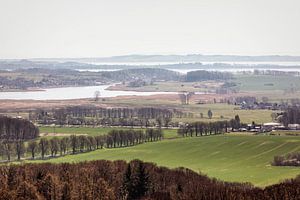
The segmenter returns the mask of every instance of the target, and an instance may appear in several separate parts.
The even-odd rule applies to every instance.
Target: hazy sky
[[[300,55],[300,0],[0,0],[0,58],[60,57],[84,57],[105,56],[129,54],[184,54],[195,53],[210,54],[237,54],[242,55],[281,54]]]

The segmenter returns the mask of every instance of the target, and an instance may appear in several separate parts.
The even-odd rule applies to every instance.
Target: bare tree
[[[208,110],[208,118],[211,119],[213,115],[212,111],[210,110]]]
[[[39,149],[40,147],[41,155],[42,159],[44,159],[45,155],[47,152],[49,148],[49,143],[47,139],[43,138],[42,138],[39,143]]]
[[[8,161],[12,160],[11,159],[11,155],[12,155],[14,151],[13,144],[11,142],[7,141],[3,141],[2,143],[1,141],[1,150],[2,154],[6,156]]]
[[[181,92],[183,93],[179,93],[179,95],[182,105],[188,105],[191,98],[194,94],[194,92]]]
[[[27,151],[31,153],[32,159],[34,159],[35,158],[35,154],[38,150],[38,145],[36,141],[31,141],[29,143],[28,142]]]
[[[94,95],[95,101],[99,101],[100,95],[101,95],[100,91],[96,90],[98,91],[95,91]]]
[[[49,144],[52,158],[53,156],[57,156],[56,155],[59,150],[59,146],[60,148],[59,143],[59,139],[55,137],[51,139],[50,138]]]
[[[25,148],[24,141],[22,140],[17,140],[15,143],[15,150],[17,155],[17,159],[20,160],[21,158],[21,156],[23,156],[25,152]]]

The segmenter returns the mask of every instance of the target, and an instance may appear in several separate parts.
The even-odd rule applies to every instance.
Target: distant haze
[[[103,57],[116,55],[139,54],[215,54],[238,55],[300,55],[300,0],[294,0],[125,0],[0,0],[0,58],[46,58],[53,57],[57,58],[68,57],[78,58],[83,57]]]

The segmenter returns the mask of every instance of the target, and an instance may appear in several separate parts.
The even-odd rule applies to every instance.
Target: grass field
[[[173,101],[169,101],[165,102],[158,99],[157,101],[150,100],[148,101],[139,101],[134,99],[126,100],[110,101],[106,102],[112,105],[133,106],[140,106],[144,105],[151,106],[159,106],[167,108],[172,108],[182,110],[187,113],[189,112],[194,114],[194,118],[173,118],[173,121],[181,121],[185,122],[198,121],[216,121],[221,120],[221,116],[223,116],[223,120],[229,120],[235,117],[235,115],[239,115],[242,122],[245,123],[251,123],[253,120],[257,123],[264,123],[272,121],[271,114],[274,111],[268,110],[243,110],[239,109],[239,106],[229,105],[225,103],[207,104],[199,104],[181,105],[177,102]],[[208,120],[207,113],[209,108],[213,113],[213,118]],[[204,118],[200,118],[200,113],[203,113]]]
[[[237,79],[233,81],[236,82],[241,91],[272,91],[290,89],[291,87],[298,88],[300,87],[300,77],[294,76],[280,76],[260,75],[236,75],[235,78]]]
[[[235,117],[235,115],[239,115],[240,118],[242,122],[247,123],[252,123],[250,122],[254,121],[257,123],[263,123],[272,121],[271,115],[272,111],[270,110],[243,110],[239,109],[239,106],[218,103],[216,104],[193,104],[182,107],[187,111],[185,112],[191,112],[195,114],[195,118],[189,118],[186,120],[187,122],[194,121],[217,121],[222,120],[220,116],[223,116],[223,120],[229,120]],[[213,117],[212,119],[208,119],[207,114],[208,110],[211,110],[213,113]],[[202,114],[203,113],[204,117],[203,119],[199,118],[201,112]],[[176,120],[182,120],[180,119],[173,119]]]
[[[223,82],[217,81],[211,81],[191,82],[187,82],[171,81],[168,81],[164,82],[156,82],[152,85],[148,85],[140,87],[130,87],[123,85],[119,85],[111,87],[111,89],[120,90],[127,90],[132,91],[132,90],[136,91],[145,92],[153,92],[157,91],[164,92],[179,92],[183,91],[194,92],[205,92],[210,90],[214,90],[224,83]]]
[[[52,162],[56,163],[65,162],[75,162],[100,159],[117,160],[121,159],[124,160],[140,159],[145,161],[154,162],[162,166],[166,166],[172,168],[183,166],[198,172],[204,173],[211,177],[215,177],[221,180],[243,182],[250,182],[258,186],[264,186],[276,183],[287,178],[292,178],[300,173],[300,168],[292,167],[276,167],[269,165],[275,155],[280,155],[300,150],[300,137],[286,136],[246,136],[236,135],[232,136],[226,135],[221,136],[215,136],[192,138],[168,139],[158,142],[142,144],[137,146],[125,148],[97,150],[92,152],[75,155],[70,155],[46,161],[35,161],[38,162]]]

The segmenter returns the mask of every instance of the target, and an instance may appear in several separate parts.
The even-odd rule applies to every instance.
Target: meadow
[[[237,83],[238,86],[241,91],[268,91],[273,92],[277,90],[287,90],[293,88],[299,88],[300,86],[300,77],[296,76],[289,76],[283,75],[279,76],[263,75],[236,75],[235,78],[234,82]]]
[[[133,107],[146,105],[155,107],[158,106],[165,108],[176,109],[180,110],[186,113],[192,113],[194,117],[182,118],[174,118],[171,120],[176,121],[188,122],[199,121],[203,121],[208,122],[210,121],[229,120],[235,117],[235,115],[239,115],[240,118],[243,123],[251,123],[254,121],[257,123],[264,123],[272,121],[271,114],[275,111],[269,110],[242,110],[239,106],[231,105],[224,103],[219,103],[195,104],[194,102],[189,105],[181,105],[178,100],[167,100],[169,101],[158,99],[154,100],[152,99],[140,101],[134,98],[132,99],[125,99],[111,100],[104,102],[108,105],[113,106],[126,106]],[[209,109],[214,113],[212,119],[209,119],[207,115]],[[203,113],[203,118],[200,118],[200,113]]]
[[[111,160],[125,160],[129,161],[135,159],[140,159],[144,161],[157,163],[158,165],[172,168],[181,167],[186,167],[200,173],[207,174],[208,176],[227,181],[244,182],[249,182],[257,186],[263,187],[272,184],[277,183],[285,179],[294,177],[300,173],[300,167],[275,167],[271,165],[274,155],[282,155],[300,150],[300,137],[296,136],[256,136],[234,135],[228,135],[212,136],[187,138],[167,139],[158,142],[148,143],[126,148],[106,149],[98,150],[76,155],[70,155],[43,161],[39,160],[30,162],[51,162],[55,163],[70,162],[79,162],[83,161],[104,159]],[[170,130],[170,135],[175,134],[174,130]]]

